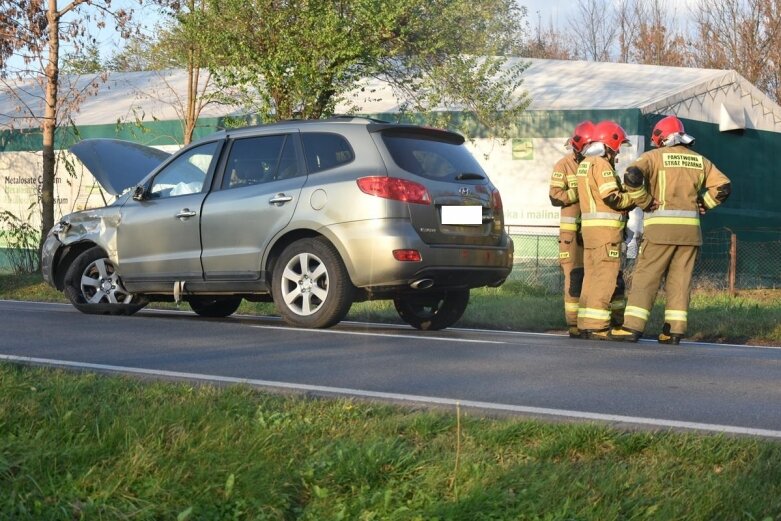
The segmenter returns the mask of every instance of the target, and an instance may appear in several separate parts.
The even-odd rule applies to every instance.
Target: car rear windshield
[[[474,174],[485,177],[485,173],[476,160],[463,144],[456,144],[443,140],[419,134],[408,134],[389,132],[382,132],[382,138],[395,163],[401,168],[409,172],[426,178],[442,180],[453,179],[460,175],[467,174]]]

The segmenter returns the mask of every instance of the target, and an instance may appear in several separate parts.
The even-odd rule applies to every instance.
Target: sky
[[[519,5],[527,7],[527,21],[533,32],[539,24],[545,29],[551,24],[555,27],[565,30],[569,28],[569,19],[578,9],[578,0],[518,0]],[[141,24],[148,33],[161,19],[158,8],[151,2],[147,0],[112,0],[112,8],[132,9],[134,13],[133,18],[134,22]],[[101,29],[97,28],[97,23],[95,19],[88,21],[88,31],[95,36],[103,61],[109,59],[122,45],[122,41],[111,26]],[[700,0],[666,0],[672,11],[678,14],[675,18],[685,25],[691,18],[691,12],[693,8]],[[10,60],[11,68],[21,67],[21,60]],[[65,0],[59,0],[60,4],[65,5]],[[67,45],[62,50],[67,52]]]
[[[539,20],[543,28],[547,28],[551,23],[560,29],[567,29],[569,25],[568,19],[578,11],[579,0],[518,0],[518,4],[527,7],[527,20],[532,28],[536,28]],[[679,22],[682,28],[691,23],[693,19],[692,13],[701,0],[661,0],[666,4],[674,19]],[[617,0],[613,0],[614,4],[618,4]]]

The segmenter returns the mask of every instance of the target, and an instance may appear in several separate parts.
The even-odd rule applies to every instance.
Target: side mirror
[[[135,187],[133,193],[132,198],[137,201],[141,201],[145,199],[146,197],[146,187],[142,185],[140,185]]]

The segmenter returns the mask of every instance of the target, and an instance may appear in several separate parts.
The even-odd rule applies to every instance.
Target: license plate
[[[478,225],[482,224],[482,206],[472,205],[467,206],[441,206],[441,216],[442,224],[451,225]]]

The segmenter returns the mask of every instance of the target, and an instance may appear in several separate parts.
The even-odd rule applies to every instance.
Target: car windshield
[[[474,174],[485,178],[485,173],[477,161],[463,145],[426,137],[387,133],[383,133],[383,140],[393,160],[398,166],[407,171],[420,176],[433,179],[454,179],[461,174]]]

